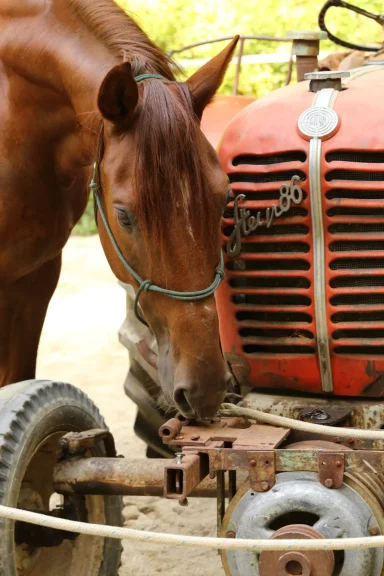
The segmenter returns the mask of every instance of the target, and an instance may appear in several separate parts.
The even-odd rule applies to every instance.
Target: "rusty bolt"
[[[256,461],[253,459],[249,461],[251,462],[249,463],[251,467],[255,467],[256,465]]]
[[[334,484],[333,480],[330,478],[329,478],[325,480],[324,485],[328,488],[332,488]]]
[[[378,536],[380,533],[380,531],[378,527],[377,526],[373,526],[369,528],[369,532],[371,536]]]
[[[181,452],[177,452],[176,454],[175,452],[176,464],[180,465],[181,463],[182,465],[182,460],[184,456],[185,455]]]
[[[269,483],[266,481],[262,481],[260,484],[260,486],[263,491],[267,491],[269,488]]]
[[[182,435],[177,435],[176,438],[176,440],[181,440],[185,437]]]
[[[192,437],[191,435],[191,440],[194,441],[196,441],[200,439],[200,436],[198,435],[193,435]]]
[[[226,533],[226,537],[229,538],[236,538],[236,533],[233,531],[229,531]]]
[[[340,468],[341,466],[341,462],[340,461],[336,461],[335,466],[336,464],[336,467]]]

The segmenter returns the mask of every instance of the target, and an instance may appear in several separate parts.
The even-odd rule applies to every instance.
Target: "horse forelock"
[[[136,200],[138,225],[146,242],[161,247],[163,257],[169,250],[170,233],[176,221],[197,242],[206,242],[211,236],[204,225],[210,212],[213,194],[207,189],[207,173],[210,167],[204,151],[206,145],[197,119],[193,110],[190,93],[186,84],[176,83],[169,85],[158,80],[149,80],[142,84],[142,93],[140,110],[135,128],[136,141],[133,180],[133,188]]]

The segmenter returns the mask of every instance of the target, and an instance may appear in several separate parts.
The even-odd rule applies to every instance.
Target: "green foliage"
[[[326,0],[251,0],[247,2],[235,0],[137,0],[114,0],[132,16],[156,44],[167,52],[195,42],[238,34],[248,35],[259,34],[282,37],[290,30],[318,30],[317,17]],[[339,37],[360,44],[366,44],[383,41],[382,31],[376,23],[349,11],[332,8],[327,15],[327,24],[330,30]],[[244,64],[241,71],[239,93],[245,95],[252,95],[258,98],[283,85],[287,72],[287,64]],[[247,41],[244,54],[278,53],[288,53],[288,45],[284,43],[261,41]],[[197,48],[181,53],[180,58],[184,59],[213,57],[226,43],[219,43],[210,46]],[[75,229],[76,234],[96,233],[93,216],[92,198],[86,212]],[[382,12],[382,0],[350,0],[354,3],[367,10],[377,13]],[[235,66],[231,65],[219,92],[231,94],[235,72]],[[344,49],[328,41],[321,44],[322,51],[338,51]],[[186,65],[184,77],[193,73],[197,69]]]
[[[73,230],[73,234],[83,236],[95,234],[97,233],[97,229],[94,217],[94,204],[93,195],[91,194],[89,198],[88,204],[86,210],[77,224]]]

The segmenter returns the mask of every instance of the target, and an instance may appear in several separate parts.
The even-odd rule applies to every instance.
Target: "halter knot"
[[[217,268],[215,272],[215,274],[221,279],[219,280],[223,280],[225,277],[225,273],[223,268]]]
[[[148,280],[143,281],[143,282],[140,287],[141,291],[147,292],[149,291],[151,286],[153,285],[152,281]]]

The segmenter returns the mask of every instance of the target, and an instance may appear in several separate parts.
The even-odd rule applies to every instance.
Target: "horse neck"
[[[78,25],[76,31],[70,19],[60,21],[55,13],[38,14],[26,17],[18,17],[13,14],[11,18],[3,18],[0,4],[0,59],[5,66],[32,84],[29,85],[37,88],[50,89],[59,95],[59,100],[66,106],[70,104],[76,118],[76,123],[82,125],[86,134],[85,147],[89,149],[95,149],[94,140],[98,137],[95,133],[95,125],[100,117],[97,106],[97,98],[99,87],[108,70],[118,63],[118,59],[113,55],[100,43]]]

